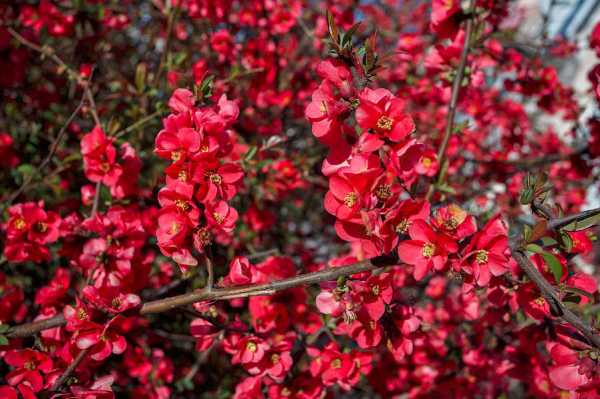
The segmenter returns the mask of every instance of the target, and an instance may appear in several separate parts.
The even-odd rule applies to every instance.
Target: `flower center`
[[[16,229],[21,230],[25,228],[26,224],[25,220],[22,218],[17,218],[14,222],[13,224]]]
[[[210,180],[213,184],[218,185],[219,185],[222,183],[222,179],[220,175],[215,173],[214,173],[210,175]]]
[[[77,318],[80,320],[86,320],[88,316],[87,312],[82,308],[79,308],[77,311]]]
[[[172,222],[169,232],[172,234],[177,234],[180,230],[181,227],[180,227],[179,223],[175,222]]]
[[[400,221],[400,222],[396,227],[396,232],[400,234],[406,234],[407,231],[411,224],[411,220],[410,222],[407,218],[405,218]]]
[[[277,364],[279,362],[280,358],[280,356],[276,353],[271,356],[271,360],[273,364]]]
[[[537,304],[539,306],[543,306],[545,304],[545,300],[544,298],[540,296],[539,298],[538,296],[538,298],[534,300],[535,304]]]
[[[346,194],[343,201],[345,205],[349,208],[350,208],[354,207],[357,201],[358,196],[357,195],[355,192],[350,192]]]
[[[429,168],[431,166],[432,162],[433,161],[429,158],[426,157],[421,160],[421,164],[426,168]]]
[[[422,251],[422,256],[426,258],[430,258],[434,255],[436,248],[436,246],[432,243],[427,243],[423,246]]]
[[[179,200],[175,200],[175,204],[178,209],[185,212],[186,211],[189,209],[189,205],[186,201],[178,199]]]
[[[35,226],[37,231],[41,233],[43,233],[47,231],[47,224],[43,222],[37,222]]]
[[[220,214],[216,212],[214,212],[213,215],[213,217],[218,224],[222,224],[224,220],[224,217]]]
[[[449,230],[454,230],[456,229],[458,225],[458,221],[453,217],[452,217],[444,221],[444,227]]]
[[[252,353],[255,353],[257,350],[257,345],[253,342],[248,342],[246,346],[246,350],[247,350]]]
[[[387,184],[383,184],[379,186],[378,186],[375,192],[375,195],[381,200],[386,200],[390,198],[391,196],[391,186]]]
[[[386,116],[381,116],[378,120],[376,125],[379,129],[388,131],[392,129],[393,119],[390,118]]]
[[[476,262],[479,264],[484,264],[488,262],[488,251],[484,250],[478,250],[476,253]]]
[[[204,227],[199,229],[198,229],[196,233],[196,239],[198,244],[203,247],[208,245],[211,241],[211,235],[208,229]]]
[[[172,161],[179,161],[181,158],[181,151],[174,151],[171,153],[171,157]]]
[[[372,293],[376,296],[378,296],[380,293],[380,287],[378,285],[374,285],[371,289]]]
[[[182,182],[186,182],[188,179],[188,175],[186,171],[184,170],[183,170],[178,173],[178,180]]]
[[[331,362],[331,367],[335,369],[337,369],[341,368],[342,364],[342,363],[341,359],[337,358]]]
[[[118,298],[114,298],[111,303],[112,307],[116,309],[117,308],[119,308],[121,304],[121,300]]]
[[[24,363],[24,368],[28,370],[32,371],[36,369],[36,366],[34,362],[30,361]]]
[[[320,106],[319,104],[319,109],[322,114],[326,114],[327,112],[327,106],[325,102],[326,101],[321,101]]]

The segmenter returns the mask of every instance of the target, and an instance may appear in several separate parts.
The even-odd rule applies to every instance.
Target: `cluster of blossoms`
[[[435,0],[408,4],[393,1],[207,0],[154,1],[150,7],[117,6],[104,1],[41,1],[0,5],[0,63],[3,104],[0,122],[1,235],[0,282],[0,398],[109,399],[123,396],[148,399],[211,397],[320,399],[341,396],[429,398],[434,397],[530,397],[583,399],[600,398],[600,342],[596,329],[599,272],[585,266],[596,263],[594,228],[599,219],[581,212],[600,171],[600,120],[595,112],[583,113],[581,97],[548,59],[566,59],[580,49],[569,39],[544,37],[535,52],[517,41],[521,18],[510,1],[475,0],[470,11],[458,0]],[[600,101],[600,67],[590,70],[590,99]],[[57,115],[79,96],[86,94],[65,126]],[[591,33],[589,47],[600,56],[600,26]],[[532,272],[521,266],[516,251],[530,264]],[[522,216],[527,204],[536,216]],[[51,139],[50,154],[42,146]]]
[[[158,200],[161,207],[158,216],[158,228],[156,234],[159,248],[163,254],[170,257],[183,268],[197,265],[197,260],[192,254],[193,249],[201,253],[213,240],[221,244],[226,244],[231,241],[232,235],[239,213],[228,203],[236,194],[245,175],[239,163],[239,155],[236,149],[236,139],[234,133],[229,129],[238,117],[239,110],[235,102],[227,100],[225,95],[221,96],[216,106],[194,107],[195,100],[193,93],[185,89],[177,89],[169,101],[169,107],[173,113],[163,120],[164,129],[156,136],[155,154],[172,162],[166,170],[166,186],[159,191]]]

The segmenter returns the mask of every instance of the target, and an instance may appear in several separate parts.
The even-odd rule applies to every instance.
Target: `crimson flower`
[[[429,272],[433,269],[439,270],[443,269],[447,261],[448,254],[456,252],[458,249],[456,242],[447,236],[436,232],[423,220],[415,220],[411,225],[408,230],[411,240],[402,241],[398,246],[398,255],[401,261],[414,266],[413,274],[416,280],[421,280]]]

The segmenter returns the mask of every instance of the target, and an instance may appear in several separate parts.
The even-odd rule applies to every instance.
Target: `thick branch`
[[[536,285],[557,316],[561,318],[576,329],[596,348],[600,348],[600,336],[596,334],[593,328],[585,322],[578,316],[564,305],[561,301],[555,289],[541,274],[522,250],[513,250],[512,255],[515,260],[527,275]]]
[[[347,266],[330,268],[320,271],[303,274],[293,277],[263,284],[224,288],[214,288],[210,290],[204,289],[180,295],[144,303],[140,310],[141,315],[161,313],[198,302],[212,300],[225,300],[263,295],[271,295],[278,291],[299,286],[319,283],[325,281],[334,280],[341,276],[346,276],[376,269],[377,267],[369,261],[363,261]],[[44,330],[65,325],[66,321],[62,314],[48,319],[12,327],[6,335],[10,338],[26,337]]]

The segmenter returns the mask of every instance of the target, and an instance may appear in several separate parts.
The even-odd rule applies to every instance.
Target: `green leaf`
[[[3,333],[7,332],[9,330],[10,326],[7,324],[2,324],[4,323],[0,324],[0,334]]]
[[[600,213],[590,216],[586,218],[581,220],[575,221],[561,228],[567,231],[576,231],[585,229],[592,226],[600,224]]]
[[[558,243],[554,238],[547,236],[540,238],[543,246],[546,247],[557,245]]]
[[[563,273],[563,269],[561,264],[559,260],[552,254],[548,252],[542,252],[541,255],[553,274],[557,283],[559,283],[562,277]]]
[[[244,160],[247,161],[251,160],[255,155],[257,152],[258,148],[255,146],[251,146],[248,150],[245,156],[244,155]]]
[[[526,246],[526,250],[533,253],[537,253],[540,254],[544,253],[544,249],[538,245],[536,244],[529,244]]]
[[[0,335],[0,346],[4,346],[9,345],[9,341],[7,337],[3,335]]]

